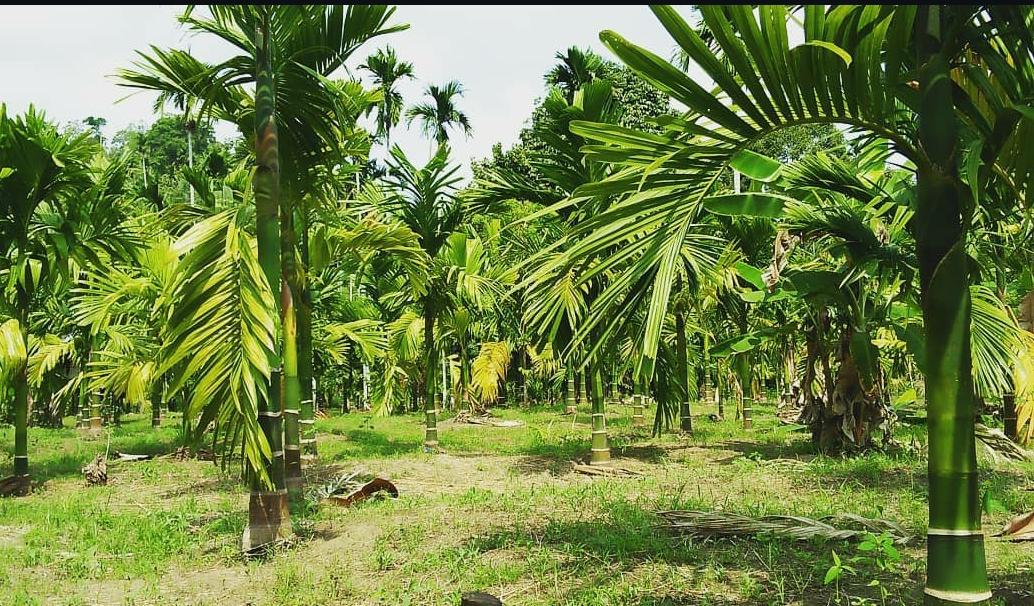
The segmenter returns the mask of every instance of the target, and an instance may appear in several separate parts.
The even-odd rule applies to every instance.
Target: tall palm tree
[[[386,180],[389,187],[389,196],[384,202],[385,208],[418,236],[420,246],[428,257],[435,258],[446,244],[450,236],[459,226],[463,217],[463,207],[456,195],[456,187],[460,180],[456,174],[459,168],[449,164],[449,148],[443,145],[424,167],[418,169],[398,147],[392,148]],[[424,405],[426,420],[425,446],[430,449],[437,448],[436,372],[438,359],[435,344],[435,323],[447,304],[447,294],[439,277],[439,283],[432,282],[420,298],[423,321],[423,342],[425,393]]]
[[[804,6],[804,43],[791,49],[787,30],[791,19],[786,6],[768,5],[758,8],[730,6],[699,6],[700,13],[733,69],[724,63],[674,9],[663,6],[652,9],[678,44],[722,91],[716,96],[669,62],[609,31],[600,37],[632,70],[708,121],[692,120],[656,135],[602,125],[573,125],[574,130],[599,143],[585,149],[621,167],[618,178],[599,184],[601,191],[626,197],[597,218],[604,227],[579,242],[583,248],[605,251],[623,225],[657,223],[634,237],[663,251],[673,232],[684,228],[699,205],[712,210],[739,208],[750,214],[772,217],[780,213],[785,201],[774,193],[750,192],[715,196],[715,184],[730,167],[755,180],[772,180],[774,167],[749,150],[762,135],[802,123],[839,123],[885,141],[913,167],[917,178],[915,213],[911,226],[916,244],[926,355],[924,367],[928,395],[930,488],[926,601],[930,604],[986,603],[990,598],[983,548],[974,440],[974,412],[970,335],[972,314],[965,243],[974,206],[1002,211],[1029,197],[1032,159],[1022,151],[1033,127],[1022,109],[1034,93],[1034,42],[1028,32],[1033,8],[990,6]],[[639,265],[657,267],[655,293],[670,289],[670,267],[679,252],[670,249]],[[659,326],[669,301],[656,296],[651,324]]]
[[[263,402],[272,409],[261,413],[265,448],[272,444],[271,475],[263,464],[255,470],[252,510],[266,509],[253,520],[257,534],[244,536],[247,550],[276,535],[263,530],[262,516],[279,523],[272,511],[278,506],[264,496],[259,484],[271,482],[277,495],[282,488],[278,460],[288,459],[292,489],[301,487],[301,453],[300,418],[303,402],[312,402],[299,375],[300,368],[311,368],[311,351],[300,352],[306,362],[299,363],[298,314],[304,322],[306,313],[296,313],[295,301],[305,301],[304,268],[298,262],[296,225],[305,199],[316,196],[324,182],[316,168],[329,162],[342,162],[354,152],[357,132],[349,127],[356,118],[354,87],[329,79],[369,39],[406,28],[386,25],[395,8],[383,6],[339,6],[211,7],[212,18],[195,17],[189,9],[181,20],[196,31],[212,34],[230,44],[239,54],[216,64],[203,63],[184,51],[153,49],[133,69],[119,72],[126,86],[159,91],[158,105],[166,101],[197,100],[198,114],[233,121],[247,139],[255,141],[257,164],[255,187],[259,256],[272,290],[280,294],[280,324],[284,356],[277,347],[270,368],[284,370],[271,375]],[[253,82],[257,85],[254,100],[245,85]],[[286,411],[286,432],[281,431],[281,415]],[[252,452],[267,452],[252,440]],[[284,382],[284,398],[281,404],[279,381]],[[269,265],[275,259],[281,269],[275,270]],[[286,440],[285,448],[279,448],[282,433]],[[252,458],[248,463],[260,463],[264,457]],[[276,228],[267,222],[278,218]],[[216,407],[232,404],[213,402]]]
[[[381,93],[382,98],[377,107],[377,135],[384,138],[385,147],[391,149],[390,135],[391,131],[400,121],[404,102],[401,94],[396,87],[403,79],[413,79],[415,75],[412,63],[400,60],[392,47],[378,50],[367,58],[366,62],[359,67],[368,71],[372,74],[374,83]]]
[[[0,201],[0,258],[4,259],[4,300],[13,313],[1,334],[5,374],[10,374],[14,390],[15,443],[14,472],[23,488],[27,488],[29,475],[27,430],[30,395],[28,380],[29,322],[30,312],[37,297],[46,290],[46,286],[64,273],[59,266],[69,260],[75,242],[69,239],[64,223],[64,212],[91,184],[88,162],[98,148],[91,132],[75,135],[63,134],[32,106],[23,116],[8,118],[5,105],[0,105]]]
[[[604,65],[604,60],[590,49],[583,49],[573,46],[562,52],[557,52],[555,57],[559,62],[546,74],[545,79],[549,85],[560,89],[569,103],[573,103],[575,93],[585,85],[599,77]]]
[[[432,98],[430,102],[418,104],[410,107],[407,112],[407,123],[411,124],[415,121],[419,122],[423,134],[441,146],[449,141],[449,130],[457,129],[465,135],[470,136],[472,129],[468,116],[458,108],[456,101],[464,92],[462,85],[457,81],[451,81],[441,86],[432,84],[427,87],[425,94]]]

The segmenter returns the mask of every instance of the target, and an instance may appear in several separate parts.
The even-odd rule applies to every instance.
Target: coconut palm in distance
[[[382,99],[376,107],[377,113],[376,123],[378,136],[383,137],[385,148],[391,149],[391,130],[400,123],[404,102],[401,94],[396,87],[403,79],[414,79],[414,71],[412,63],[400,60],[392,47],[385,49],[380,49],[370,55],[360,67],[371,73],[375,85],[382,95]]]
[[[409,108],[407,112],[407,123],[418,122],[422,133],[430,139],[440,145],[447,143],[450,137],[450,130],[458,130],[466,136],[470,136],[472,129],[468,116],[457,107],[457,101],[464,91],[462,85],[457,81],[451,81],[441,86],[433,84],[428,86],[425,92],[431,98],[430,102],[417,104]]]

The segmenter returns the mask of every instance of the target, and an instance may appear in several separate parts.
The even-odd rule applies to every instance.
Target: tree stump
[[[461,598],[460,606],[502,606],[502,603],[500,599],[487,593],[477,592],[471,592],[469,593],[464,593]]]
[[[99,453],[92,462],[81,470],[85,478],[88,485],[106,485],[107,481],[106,462],[105,455]]]

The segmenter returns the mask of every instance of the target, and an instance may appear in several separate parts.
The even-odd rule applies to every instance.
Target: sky
[[[468,140],[458,133],[452,143],[455,159],[467,167],[469,160],[487,157],[495,143],[512,144],[538,99],[545,93],[542,77],[556,61],[554,54],[572,45],[592,47],[604,56],[614,58],[598,41],[598,32],[610,28],[632,41],[668,58],[674,43],[645,6],[535,6],[531,7],[399,6],[392,22],[410,24],[410,30],[375,39],[349,62],[354,69],[374,49],[391,44],[402,58],[413,63],[418,79],[401,87],[407,105],[420,101],[426,84],[459,80],[467,91],[459,104],[471,120],[474,132]],[[130,124],[155,120],[154,94],[145,92],[124,98],[133,91],[119,86],[112,75],[118,68],[131,66],[137,51],[157,47],[189,49],[203,61],[224,58],[229,48],[207,36],[194,36],[182,30],[176,20],[182,6],[0,6],[0,101],[7,104],[9,113],[20,113],[31,103],[44,109],[49,118],[62,124],[95,115],[109,120],[104,134],[109,137]],[[422,162],[432,149],[414,127],[410,132],[393,132],[393,142],[401,145],[414,161]],[[222,138],[235,133],[230,125],[216,128]]]

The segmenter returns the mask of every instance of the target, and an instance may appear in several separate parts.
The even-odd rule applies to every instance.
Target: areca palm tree
[[[435,258],[443,248],[451,234],[457,229],[463,217],[462,206],[456,195],[456,187],[460,179],[457,175],[458,167],[449,164],[449,148],[443,145],[424,167],[418,169],[398,147],[392,148],[387,180],[389,196],[382,202],[386,210],[417,234],[420,246],[428,257]],[[423,322],[423,340],[426,428],[425,445],[428,449],[437,447],[436,371],[438,359],[435,347],[435,322],[447,304],[447,294],[440,283],[432,282],[420,299]]]
[[[685,228],[694,207],[748,207],[752,215],[775,216],[785,203],[778,195],[761,192],[716,195],[715,184],[730,167],[762,182],[773,177],[774,168],[749,149],[763,135],[798,124],[820,122],[844,124],[865,136],[884,139],[914,167],[917,181],[912,229],[916,244],[925,339],[930,452],[930,515],[926,599],[931,604],[979,603],[990,599],[985,567],[976,474],[971,344],[971,308],[965,240],[972,208],[1007,208],[1030,196],[1031,160],[1019,151],[1034,127],[1025,110],[1034,89],[1034,43],[1029,34],[1031,7],[966,6],[803,7],[804,43],[791,49],[787,7],[701,6],[700,13],[728,62],[723,62],[673,8],[656,7],[653,12],[692,61],[714,81],[721,94],[715,97],[678,68],[610,31],[601,34],[602,41],[636,72],[691,110],[673,121],[661,136],[602,125],[580,124],[572,128],[598,143],[586,151],[621,168],[613,177],[595,186],[596,191],[625,197],[599,218],[601,227],[580,244],[600,252],[613,243],[612,235],[631,222],[656,224],[636,236],[662,250],[672,233]],[[648,332],[664,319],[674,250],[643,261],[658,268]]]
[[[545,79],[548,85],[559,88],[569,103],[573,103],[575,93],[585,85],[599,77],[604,65],[603,59],[590,49],[583,49],[573,46],[564,51],[556,53],[555,58],[559,61],[546,75]]]
[[[365,63],[359,67],[370,72],[373,78],[374,83],[383,97],[377,106],[377,135],[383,137],[386,148],[391,149],[391,141],[390,136],[391,130],[400,122],[404,102],[401,94],[396,87],[402,80],[414,78],[414,71],[412,63],[400,60],[392,47],[385,49],[380,49],[368,56]]]
[[[419,122],[422,133],[440,146],[448,142],[450,135],[449,130],[458,130],[469,137],[472,131],[471,123],[468,117],[457,105],[458,98],[462,96],[464,92],[462,85],[457,81],[451,81],[441,86],[432,84],[427,87],[425,94],[431,98],[430,102],[417,104],[409,108],[407,112],[407,121],[410,125],[415,121]]]
[[[304,268],[299,266],[295,226],[306,195],[314,195],[322,182],[316,167],[327,164],[328,153],[334,163],[353,154],[354,131],[348,127],[367,108],[354,104],[353,87],[329,79],[369,39],[405,28],[386,25],[395,9],[383,6],[340,6],[211,7],[212,18],[197,17],[189,9],[181,20],[196,31],[215,35],[231,45],[239,54],[216,64],[207,64],[182,51],[153,49],[151,54],[143,55],[135,70],[123,70],[120,74],[126,85],[161,92],[157,102],[195,100],[200,115],[225,119],[237,124],[243,135],[254,142],[258,168],[254,184],[259,258],[272,292],[280,292],[280,317],[278,333],[283,332],[284,346],[271,349],[270,367],[275,370],[259,403],[270,408],[258,410],[272,467],[255,469],[251,508],[253,533],[245,533],[246,550],[273,539],[280,531],[280,501],[283,482],[280,469],[287,450],[292,488],[300,487],[300,413],[304,402],[312,407],[298,370],[311,367],[311,351],[303,351],[299,363],[297,300],[305,301]],[[281,417],[286,410],[286,435],[281,429]],[[255,82],[254,99],[244,86]],[[284,403],[280,403],[280,380],[284,383]],[[248,458],[249,463],[258,464],[265,456]],[[310,343],[302,326],[302,345]],[[286,448],[280,447],[282,433],[286,436]],[[247,422],[240,427],[258,427]],[[264,455],[265,448],[252,451]],[[303,309],[300,320],[307,320]]]
[[[14,390],[15,432],[14,473],[27,488],[29,475],[27,430],[30,397],[28,380],[29,316],[37,297],[45,291],[47,285],[68,274],[62,267],[69,259],[76,244],[65,224],[63,212],[91,185],[89,161],[98,148],[91,134],[70,135],[62,134],[32,107],[24,116],[8,117],[5,106],[0,106],[0,246],[5,287],[4,300],[13,313],[5,325],[0,350],[4,351],[4,373],[11,375]]]

